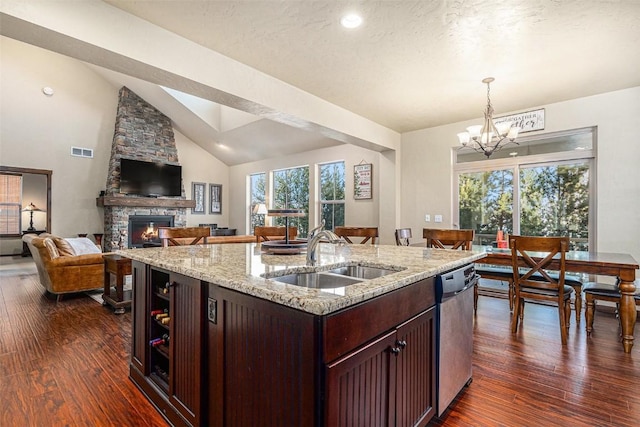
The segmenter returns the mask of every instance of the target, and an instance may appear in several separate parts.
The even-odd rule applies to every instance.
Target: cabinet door
[[[149,375],[148,360],[148,352],[147,333],[149,317],[148,314],[148,286],[146,278],[146,265],[136,261],[132,261],[132,278],[133,282],[132,301],[132,325],[133,323],[132,340],[131,365],[140,372],[141,375],[145,376]]]
[[[396,331],[391,331],[365,346],[328,365],[326,369],[326,419],[324,425],[331,426],[358,427],[381,426],[393,425],[392,421],[394,410],[390,401],[390,396],[394,396],[396,355],[390,350],[395,347],[396,337]]]
[[[204,296],[206,289],[199,280],[176,274],[170,273],[170,311],[171,315],[170,330],[170,380],[169,385],[170,403],[193,425],[200,425],[203,393],[201,384],[203,355],[204,348],[203,343]]]
[[[397,327],[397,341],[395,345],[402,350],[398,353],[397,362],[396,385],[395,423],[389,423],[398,427],[425,426],[435,413],[435,343],[435,306]]]

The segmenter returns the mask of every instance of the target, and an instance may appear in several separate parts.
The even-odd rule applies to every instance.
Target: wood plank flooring
[[[593,336],[588,340],[584,331],[584,316],[578,329],[573,318],[567,346],[563,348],[560,343],[556,308],[527,304],[523,329],[516,335],[510,334],[508,302],[503,299],[481,297],[475,323],[473,383],[461,393],[441,419],[432,421],[431,426],[638,426],[640,422],[640,324],[636,328],[636,344],[630,354],[625,354],[618,340],[617,322],[612,314],[597,312]],[[166,422],[128,379],[128,360],[130,352],[131,314],[118,315],[81,293],[58,302],[46,297],[31,263],[13,268],[0,266],[0,346],[0,426],[167,426]]]

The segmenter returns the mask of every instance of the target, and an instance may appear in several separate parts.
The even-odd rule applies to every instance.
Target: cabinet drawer
[[[435,304],[435,278],[429,278],[404,287],[325,317],[323,321],[323,358],[324,362],[330,362],[383,333],[427,309]]]

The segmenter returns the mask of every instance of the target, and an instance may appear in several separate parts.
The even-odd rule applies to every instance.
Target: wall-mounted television
[[[158,163],[122,158],[120,165],[120,193],[145,196],[182,196],[182,191],[181,166],[162,163]]]

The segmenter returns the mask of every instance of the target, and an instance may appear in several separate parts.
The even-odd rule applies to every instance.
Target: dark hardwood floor
[[[596,312],[595,331],[587,341],[583,317],[579,329],[572,318],[568,346],[560,345],[556,308],[527,304],[523,329],[516,335],[510,334],[508,303],[503,299],[480,297],[475,326],[473,381],[458,397],[442,419],[431,421],[434,426],[635,426],[640,425],[640,341],[629,355],[624,353],[618,339],[617,322],[612,314]],[[19,264],[17,268],[7,268],[4,258],[0,270],[0,388],[2,395],[0,406],[0,426],[166,426],[164,420],[128,379],[128,359],[130,352],[131,314],[118,315],[81,293],[58,302],[46,297],[31,264]]]

